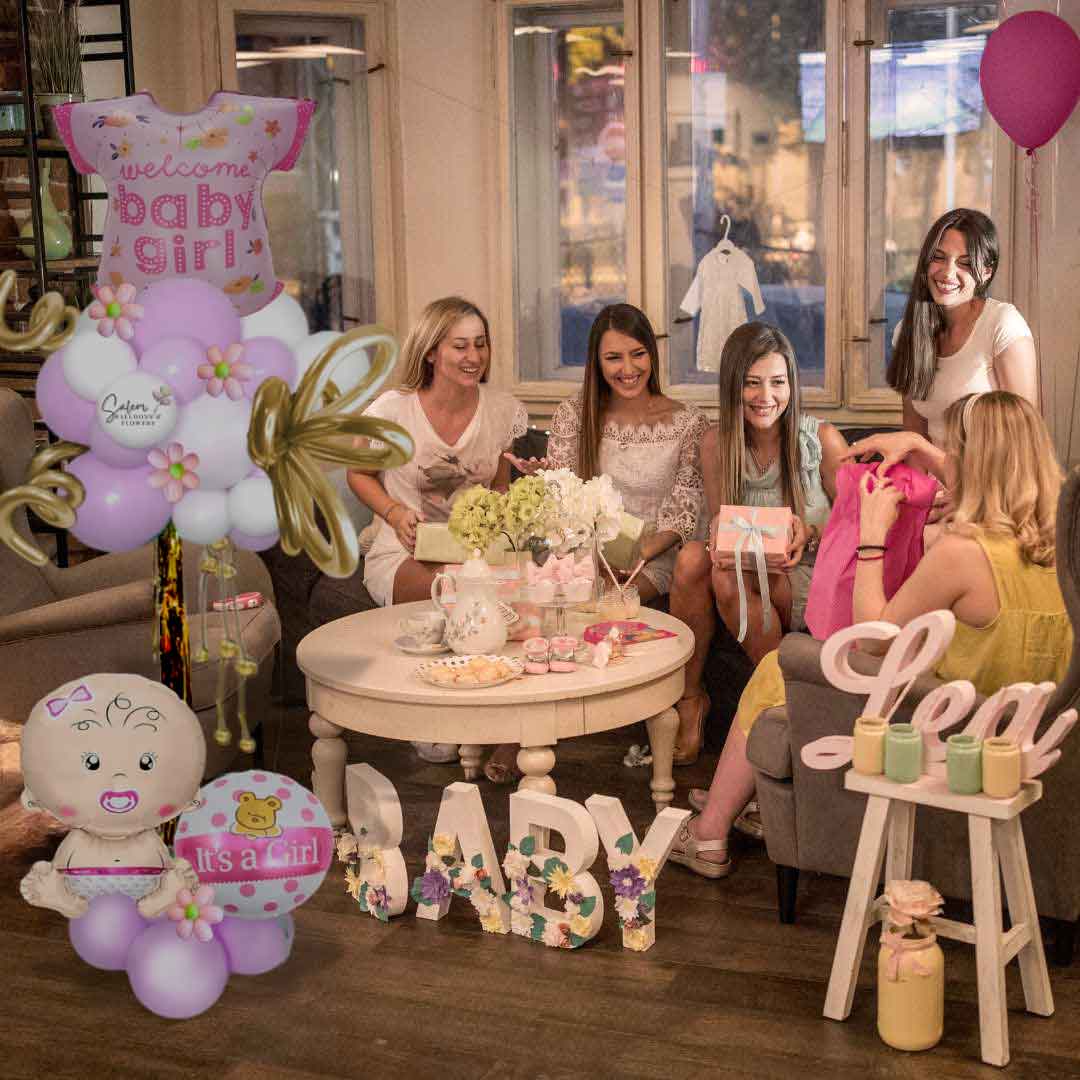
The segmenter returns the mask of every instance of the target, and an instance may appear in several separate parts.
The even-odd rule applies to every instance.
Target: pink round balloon
[[[136,939],[128,951],[126,969],[132,990],[143,1006],[160,1016],[172,1019],[186,1019],[202,1013],[219,999],[228,981],[228,957],[224,946],[216,937],[204,943],[194,937],[183,939],[177,934],[176,923],[166,919],[155,922]]]
[[[81,398],[72,391],[65,378],[63,364],[63,349],[48,357],[38,374],[35,390],[37,405],[49,429],[60,438],[86,445],[89,441],[91,429],[94,425],[95,411],[94,403]]]
[[[131,469],[117,469],[102,462],[95,455],[87,453],[73,460],[68,468],[86,487],[86,499],[76,512],[76,521],[71,531],[86,545],[98,551],[119,552],[136,549],[157,536],[170,519],[172,507],[160,490],[149,485],[150,466]]]
[[[1052,139],[1068,119],[1080,97],[1080,38],[1066,21],[1048,12],[1028,11],[1009,17],[990,35],[980,63],[980,83],[986,104],[997,123],[1016,144],[1029,150],[1037,149]]]
[[[87,963],[102,970],[124,970],[129,949],[136,938],[150,925],[139,913],[135,901],[123,893],[117,892],[94,897],[90,900],[87,912],[81,917],[69,920],[68,927],[70,941],[77,954]]]
[[[148,450],[144,448],[129,449],[118,444],[106,434],[99,424],[93,423],[90,428],[89,441],[90,452],[104,464],[120,469],[129,469],[148,465]]]
[[[206,282],[190,278],[173,278],[149,285],[137,298],[145,313],[136,323],[131,343],[139,356],[159,342],[180,337],[193,338],[205,348],[216,345],[223,349],[242,338],[241,321],[230,300],[221,290]]]
[[[291,387],[296,379],[297,369],[296,359],[291,349],[276,338],[266,337],[256,337],[244,341],[241,361],[252,366],[255,370],[250,378],[242,383],[244,394],[251,399],[259,385],[269,377],[280,377]]]
[[[258,975],[269,971],[284,963],[290,953],[295,935],[294,919],[290,913],[275,919],[261,920],[244,919],[227,916],[215,927],[214,934],[225,947],[231,973],[243,975]]]
[[[139,356],[139,369],[161,376],[169,385],[180,403],[186,403],[205,392],[206,383],[198,374],[197,367],[207,362],[207,348],[192,337],[175,337],[158,340]]]

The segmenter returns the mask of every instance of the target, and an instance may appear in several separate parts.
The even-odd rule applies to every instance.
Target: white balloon
[[[292,346],[308,335],[308,327],[306,317],[302,308],[293,298],[282,292],[265,307],[241,319],[243,340],[258,337],[268,337],[277,338],[287,345]]]
[[[204,394],[182,407],[179,421],[169,441],[180,443],[185,451],[198,455],[199,463],[196,469],[201,489],[229,489],[250,473],[252,466],[247,450],[247,438],[251,404],[246,398],[234,402],[224,394],[215,397]]]
[[[219,540],[230,531],[227,494],[223,491],[205,491],[201,489],[187,491],[173,509],[172,520],[181,539],[205,545]]]
[[[97,328],[99,320],[92,318],[89,314],[89,306],[81,311],[76,322],[74,333],[76,336],[82,334],[91,332],[97,334]]]
[[[349,392],[370,370],[370,360],[366,349],[358,342],[336,356],[319,383],[317,400],[321,400],[322,390],[327,381],[332,381],[341,393]],[[344,335],[338,332],[322,331],[308,337],[293,347],[298,363],[298,377],[303,375],[326,349]]]
[[[248,477],[236,484],[228,493],[228,512],[232,528],[252,536],[263,536],[277,532],[278,523],[272,485],[269,479],[264,477]]]
[[[89,401],[98,400],[107,386],[122,376],[137,371],[137,357],[130,345],[117,336],[103,337],[95,330],[79,333],[64,347],[63,366],[65,380],[74,393]]]
[[[96,422],[110,439],[120,446],[130,449],[150,448],[166,440],[177,425],[178,409],[171,388],[158,376],[138,370],[121,376],[109,383],[98,396]]]

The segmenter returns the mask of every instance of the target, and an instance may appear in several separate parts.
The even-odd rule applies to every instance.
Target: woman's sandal
[[[753,839],[760,841],[764,841],[764,832],[759,803],[756,799],[749,801],[733,823],[733,828]],[[708,798],[708,791],[700,788],[694,788],[689,791],[688,802],[693,809],[699,812],[704,811]]]
[[[690,831],[689,826],[694,817],[681,824],[668,859],[688,868],[701,876],[711,879],[718,879],[728,876],[734,867],[728,852],[727,840],[698,840]],[[720,861],[702,858],[700,853],[714,853],[722,853],[724,858]]]
[[[483,767],[483,771],[488,780],[494,784],[502,786],[515,783],[521,779],[523,775],[516,765],[516,761],[510,764],[496,759],[500,751],[496,749]]]
[[[694,719],[695,729],[695,734],[689,746],[682,746],[677,743],[673,758],[673,766],[688,766],[696,763],[700,754],[703,742],[704,728],[705,719],[708,715],[711,707],[711,702],[707,694],[703,691],[698,694],[682,700],[697,701],[698,705],[697,713]]]

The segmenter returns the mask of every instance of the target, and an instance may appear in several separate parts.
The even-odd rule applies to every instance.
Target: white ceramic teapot
[[[443,605],[441,598],[444,583],[453,577],[443,571],[437,574],[432,584],[431,595],[434,604],[446,617],[445,641],[456,654],[484,654],[497,652],[505,645],[508,635],[507,625],[498,601],[496,580],[477,550],[454,577],[456,584],[456,602],[452,610]]]

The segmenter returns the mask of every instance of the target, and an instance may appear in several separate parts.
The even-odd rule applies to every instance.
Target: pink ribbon
[[[906,954],[909,960],[908,971],[921,976],[930,976],[931,968],[916,954],[929,948],[936,942],[936,935],[917,938],[906,938],[902,932],[893,932],[883,928],[880,941],[887,951],[886,975],[892,981],[898,981],[903,958]]]
[[[179,838],[176,843],[176,855],[190,861],[202,884],[245,882],[303,876],[324,871],[329,865],[334,847],[333,831],[329,828],[311,827],[285,828],[277,837],[257,837],[226,832]]]
[[[46,707],[51,716],[56,717],[62,714],[68,704],[88,701],[92,700],[92,694],[84,684],[79,684],[69,695],[50,699],[46,702]]]

